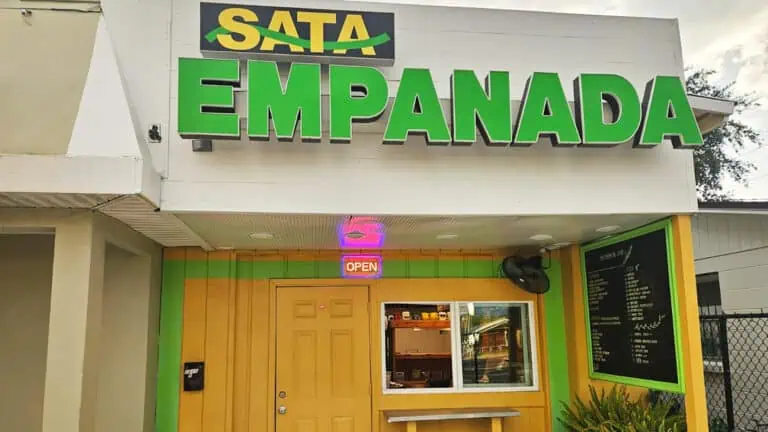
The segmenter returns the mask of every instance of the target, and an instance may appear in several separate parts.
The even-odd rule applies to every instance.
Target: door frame
[[[273,413],[267,415],[267,432],[276,432],[276,384],[277,336],[277,290],[295,288],[353,288],[366,289],[368,297],[368,317],[369,335],[371,331],[371,313],[375,313],[371,305],[371,290],[375,280],[365,282],[360,280],[338,279],[269,279],[269,328],[268,333],[269,337],[268,350],[268,387],[270,393],[267,398],[268,406],[268,412]],[[369,375],[371,394],[371,424],[369,430],[373,430],[374,419],[373,412],[373,384],[371,374]],[[369,342],[369,360],[372,353],[372,347]]]

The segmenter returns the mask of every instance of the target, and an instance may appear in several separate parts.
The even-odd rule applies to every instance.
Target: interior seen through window
[[[384,305],[384,319],[385,390],[438,389],[473,390],[489,388],[516,388],[534,387],[534,358],[531,343],[530,303],[520,302],[470,303],[464,302],[426,303],[388,303]]]

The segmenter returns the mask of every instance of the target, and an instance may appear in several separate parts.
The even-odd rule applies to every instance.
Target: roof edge
[[[768,213],[768,200],[734,200],[712,201],[698,201],[699,213],[761,213],[763,212]]]

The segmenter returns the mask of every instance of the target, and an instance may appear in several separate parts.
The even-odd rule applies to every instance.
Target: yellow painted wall
[[[179,431],[189,432],[230,430],[235,431],[267,430],[269,399],[273,393],[270,389],[269,350],[270,330],[269,283],[265,280],[200,279],[187,281],[185,285],[184,316],[184,326],[182,346],[182,361],[206,361],[206,387],[204,392],[182,392],[180,396]]]
[[[181,393],[179,431],[217,431],[231,426],[233,431],[247,431],[250,427],[273,431],[274,409],[274,329],[270,328],[274,306],[274,287],[267,278],[209,278],[203,273],[190,278],[188,272],[185,289],[182,361],[207,360],[209,386],[204,393]],[[540,382],[542,389],[548,389],[551,377],[547,376],[546,329],[544,325],[544,305],[540,298],[511,287],[505,279],[464,279],[457,277],[403,279],[387,278],[363,282],[370,284],[371,318],[372,367],[374,432],[392,432],[405,429],[404,425],[389,425],[382,412],[400,409],[508,406],[520,409],[522,417],[505,420],[504,431],[549,431],[552,427],[550,398],[546,391],[524,393],[399,395],[383,395],[381,391],[380,318],[375,309],[384,301],[531,299],[536,300]],[[707,432],[707,421],[691,238],[690,219],[686,216],[677,216],[672,219],[678,292],[681,310],[683,360],[686,386],[686,413],[690,431]],[[562,272],[569,388],[572,396],[586,397],[590,385],[600,390],[613,388],[613,383],[590,379],[587,352],[587,335],[579,247],[573,246],[558,252]],[[231,265],[230,274],[237,274],[240,264],[250,262],[294,263],[317,274],[323,273],[321,263],[338,262],[339,252],[216,252],[208,254],[194,249],[166,250],[166,259],[198,261]],[[484,256],[496,265],[501,253],[490,257],[478,251],[446,253],[431,251],[388,252],[384,259],[430,260],[438,271],[442,262]],[[418,431],[464,432],[479,427],[482,422],[490,429],[489,421],[468,421],[421,424]],[[302,281],[308,284],[343,284],[349,281],[314,276]],[[648,391],[640,388],[628,388],[636,398],[644,397]]]
[[[672,228],[679,304],[682,335],[681,339],[683,358],[685,390],[685,407],[688,430],[699,432],[707,432],[708,426],[700,332],[699,325],[691,226],[689,216],[682,215],[672,217]],[[593,386],[599,391],[614,387],[614,383],[590,379],[587,352],[587,340],[584,305],[584,289],[581,276],[581,258],[578,246],[573,246],[562,252],[564,295],[566,317],[566,333],[569,356],[569,372],[570,388],[573,394],[583,398],[589,395],[589,385]],[[634,398],[642,398],[647,394],[647,390],[642,388],[627,387]]]
[[[405,427],[401,424],[388,424],[383,412],[390,410],[456,408],[513,407],[521,411],[521,418],[505,420],[504,431],[545,431],[550,419],[546,409],[548,397],[544,390],[536,392],[446,394],[436,395],[382,395],[381,355],[372,357],[373,407],[379,419],[378,426],[381,432],[401,431]],[[533,301],[536,309],[536,335],[539,359],[546,359],[541,331],[543,319],[543,303],[538,296],[526,292],[518,288],[512,288],[507,280],[501,279],[381,279],[371,283],[371,303],[374,309],[384,302],[435,300],[456,301]],[[419,425],[418,431],[464,432],[477,429],[478,425],[484,423],[486,428],[490,428],[488,420],[460,422],[455,421],[437,422],[432,425]],[[374,311],[371,315],[371,342],[375,353],[380,352],[382,344],[380,315]],[[539,361],[539,376],[540,388],[544,389],[544,363]]]
[[[371,304],[370,322],[372,351],[372,400],[374,416],[373,432],[404,431],[405,424],[390,425],[382,413],[387,410],[426,408],[515,407],[521,411],[521,418],[506,420],[503,430],[507,432],[542,432],[550,430],[549,401],[545,390],[548,382],[543,327],[543,302],[536,296],[514,288],[504,279],[425,278],[421,279],[385,279],[362,281],[335,279],[304,279],[301,284],[335,286],[353,284],[368,284]],[[410,395],[382,395],[381,324],[378,308],[383,301],[415,301],[437,300],[450,301],[473,300],[530,300],[535,302],[537,328],[540,392]],[[274,337],[275,280],[244,278],[210,278],[203,276],[186,280],[184,288],[182,362],[206,361],[206,387],[204,392],[180,392],[179,431],[194,432],[274,430]],[[166,259],[222,261],[230,260],[235,274],[239,265],[251,261],[279,261],[296,258],[293,252],[264,254],[224,252],[205,253],[191,249],[166,250]],[[418,431],[465,432],[490,427],[490,420],[464,421],[419,424]],[[327,259],[327,253],[313,255],[302,252],[301,259],[311,263],[312,259]],[[407,259],[418,259],[420,252],[398,255]]]
[[[686,389],[685,407],[688,430],[707,432],[709,429],[704,378],[702,349],[693,252],[691,222],[690,216],[675,216],[673,220],[673,239],[676,253],[675,257],[680,313],[682,351],[684,355],[683,365]]]

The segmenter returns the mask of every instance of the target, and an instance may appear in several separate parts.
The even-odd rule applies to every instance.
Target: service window
[[[413,393],[436,392],[538,391],[533,318],[533,304],[528,302],[422,302],[418,303],[386,303],[382,306],[384,317],[383,333],[384,393],[409,392]]]
[[[528,303],[459,303],[459,316],[461,352],[462,384],[466,388],[517,387],[532,387],[534,383],[533,364],[530,332],[530,319],[528,315]]]
[[[384,311],[386,318],[385,326],[386,380],[386,389],[449,388],[454,387],[453,358],[454,344],[451,335],[451,305],[447,303],[413,303],[409,304],[385,304]]]

